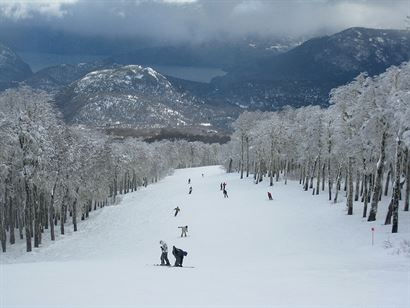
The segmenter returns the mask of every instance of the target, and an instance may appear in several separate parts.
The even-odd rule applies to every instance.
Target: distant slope
[[[165,77],[149,67],[145,68],[137,65],[130,65],[111,69],[97,70],[86,75],[60,91],[56,96],[56,101],[68,123],[84,124],[98,126],[149,127],[176,127],[198,125],[203,122],[210,123],[217,126],[228,125],[229,112],[219,108],[212,108],[201,101],[185,93],[178,91]]]
[[[399,64],[410,59],[410,32],[403,30],[383,30],[360,28],[351,28],[334,35],[311,39],[299,46],[283,54],[266,59],[252,64],[240,67],[225,76],[214,79],[214,86],[220,90],[216,96],[221,95],[227,97],[230,101],[258,107],[276,108],[286,104],[300,106],[300,105],[319,104],[325,105],[327,102],[329,90],[334,87],[348,82],[361,72],[367,72],[371,75],[382,73],[389,66]]]
[[[17,82],[24,80],[32,74],[30,67],[25,63],[22,60],[17,54],[8,47],[0,43],[0,91],[5,89],[9,87],[15,86]]]

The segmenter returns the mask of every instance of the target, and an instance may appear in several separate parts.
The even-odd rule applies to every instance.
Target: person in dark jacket
[[[189,194],[193,193],[192,192],[192,185],[189,189]]]
[[[223,192],[224,198],[228,198],[228,194],[226,189],[223,189]]]
[[[173,247],[172,254],[173,254],[176,260],[175,261],[175,265],[173,266],[182,267],[183,260],[184,256],[187,256],[187,252],[186,252],[181,249],[179,249],[174,246]]]
[[[272,194],[269,192],[267,192],[269,200],[274,200],[272,198]]]
[[[161,255],[160,259],[161,261],[161,265],[165,265],[170,266],[170,262],[169,262],[167,254],[168,254],[168,249],[167,244],[163,241],[161,239],[160,244],[161,245],[160,247],[162,252]]]
[[[176,217],[180,210],[181,209],[177,206],[178,207],[174,208],[175,213],[174,217]]]

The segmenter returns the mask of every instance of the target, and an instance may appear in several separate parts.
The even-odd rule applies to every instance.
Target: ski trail
[[[328,203],[326,192],[316,197],[302,190],[296,182],[277,182],[272,189],[266,181],[255,186],[251,178],[239,180],[237,174],[227,174],[217,166],[179,170],[157,183],[124,196],[119,205],[106,207],[90,214],[90,219],[79,223],[79,232],[69,232],[52,243],[47,238],[47,233],[42,247],[28,254],[24,252],[24,242],[18,243],[1,257],[1,307],[36,304],[45,307],[118,307],[122,306],[155,307],[221,307],[230,306],[253,307],[275,305],[285,306],[364,307],[377,305],[383,307],[409,307],[409,259],[402,255],[392,255],[392,250],[384,249],[384,241],[388,239],[397,247],[400,240],[410,237],[409,213],[400,213],[400,233],[396,236],[390,235],[390,227],[381,225],[381,219],[386,211],[385,199],[381,206],[379,220],[371,224],[362,221],[360,203],[355,203],[355,216],[346,216],[343,197],[338,204]],[[173,269],[146,265],[159,263],[160,251],[159,240],[167,241],[170,253],[173,245],[189,252],[183,264],[195,268]],[[369,229],[373,226],[377,230],[375,246],[371,246]],[[181,239],[179,226],[189,225],[188,237]],[[229,198],[223,198],[220,182],[226,182]],[[173,209],[178,205],[182,211],[175,218]],[[267,190],[273,193],[273,202],[267,199]],[[27,277],[36,277],[37,284],[30,283]],[[189,196],[188,189],[193,186],[193,193]],[[169,258],[172,264],[174,257],[169,253]],[[47,290],[47,296],[38,296]]]

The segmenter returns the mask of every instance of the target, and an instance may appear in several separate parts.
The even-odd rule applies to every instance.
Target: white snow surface
[[[382,201],[377,222],[369,223],[361,218],[362,205],[355,201],[354,216],[346,216],[344,197],[337,205],[327,201],[327,191],[315,196],[303,191],[297,182],[277,183],[270,189],[267,180],[255,186],[251,178],[240,180],[238,174],[227,174],[218,166],[177,170],[174,174],[157,183],[124,196],[120,204],[91,212],[90,219],[79,224],[79,231],[75,233],[67,226],[68,233],[53,242],[48,240],[49,234],[45,232],[42,246],[31,253],[25,253],[24,241],[8,248],[8,253],[1,254],[0,307],[287,307],[410,307],[410,257],[406,240],[410,242],[410,214],[400,210],[399,234],[391,234],[391,226],[383,226],[387,200]],[[152,266],[160,257],[160,240],[165,240],[171,252],[173,245],[189,252],[183,264],[194,268],[173,268]],[[181,224],[189,226],[188,238],[179,238]],[[229,199],[224,199],[219,184],[226,181]],[[371,227],[375,227],[375,244],[371,245]],[[274,201],[267,201],[267,191],[272,191]],[[173,210],[178,205],[182,210],[175,218]],[[193,187],[193,195],[188,195],[189,186]],[[169,252],[170,263],[175,260]]]

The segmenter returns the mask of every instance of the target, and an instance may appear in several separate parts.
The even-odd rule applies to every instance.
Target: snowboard
[[[183,267],[175,266],[173,265],[169,266],[158,264],[153,264],[153,266],[157,266],[171,268],[196,268],[192,266],[181,266]]]

